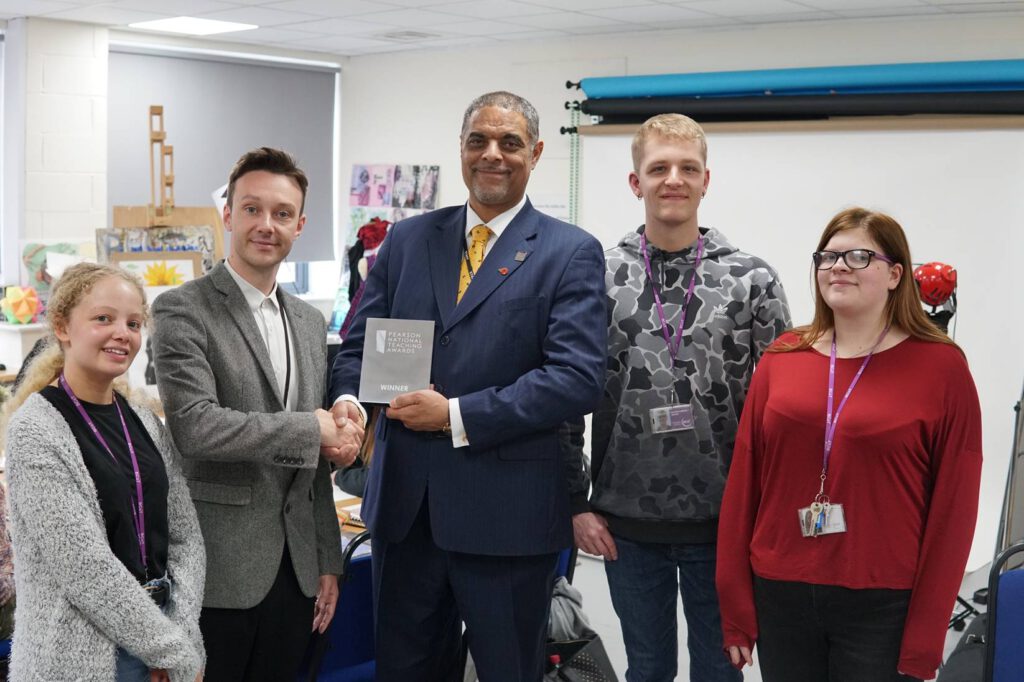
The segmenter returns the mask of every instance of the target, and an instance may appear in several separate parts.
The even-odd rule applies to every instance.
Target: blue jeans
[[[674,682],[678,666],[676,590],[681,594],[687,626],[687,643],[690,659],[690,680],[697,682],[740,682],[743,675],[732,666],[723,650],[720,612],[715,584],[716,544],[684,544],[638,543],[615,536],[619,559],[604,562],[613,605],[621,625],[628,663],[626,682]]]
[[[117,662],[115,682],[149,682],[150,678],[150,668],[138,658],[131,654],[126,650],[119,647],[116,652],[117,658]]]
[[[115,682],[149,682],[150,678],[150,668],[145,663],[122,647],[116,648],[116,669]],[[168,605],[166,605],[160,609],[166,614]]]

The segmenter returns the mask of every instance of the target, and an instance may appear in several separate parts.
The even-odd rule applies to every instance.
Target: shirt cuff
[[[468,436],[466,433],[460,410],[458,398],[449,398],[449,414],[453,447],[457,448],[469,446]]]
[[[334,402],[335,406],[339,402],[346,401],[355,405],[360,413],[364,427],[368,425],[368,419],[366,411],[355,396],[348,394],[342,394]]]

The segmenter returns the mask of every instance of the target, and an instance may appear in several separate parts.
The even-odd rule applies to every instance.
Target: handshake
[[[340,400],[329,410],[317,409],[314,413],[319,423],[321,438],[321,455],[339,467],[346,467],[352,464],[359,452],[363,442],[365,425],[362,414],[355,404],[347,400]]]

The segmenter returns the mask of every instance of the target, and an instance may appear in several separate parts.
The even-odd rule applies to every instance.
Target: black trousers
[[[543,674],[544,647],[557,555],[515,556],[487,556],[445,551],[434,544],[426,500],[406,538],[396,543],[373,541],[374,586],[376,595],[376,682],[456,682],[462,680],[461,631],[465,622],[467,642],[481,682],[540,682]]]
[[[768,580],[754,576],[754,594],[759,633],[757,643],[760,666],[764,682],[915,682],[916,678],[900,675],[897,670],[902,635],[910,598],[910,590],[858,589],[794,582]]]
[[[286,544],[277,576],[270,590],[261,603],[249,609],[202,608],[199,627],[203,636],[207,654],[207,661],[204,678],[205,682],[278,682],[294,680],[301,665],[311,634],[314,600],[302,593],[293,569],[289,551]]]

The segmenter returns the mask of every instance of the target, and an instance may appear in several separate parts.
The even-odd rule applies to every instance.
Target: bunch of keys
[[[811,505],[812,516],[814,520],[813,531],[814,536],[820,535],[825,527],[828,515],[831,508],[831,504],[826,497],[824,503],[816,501]]]
[[[846,524],[841,504],[832,505],[827,495],[818,495],[810,506],[798,510],[802,537],[815,537],[822,535],[846,532]]]

